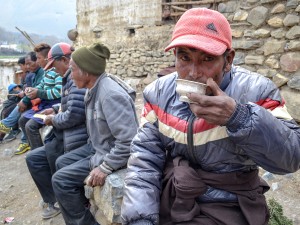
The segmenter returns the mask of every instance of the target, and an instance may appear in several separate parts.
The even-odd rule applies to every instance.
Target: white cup
[[[188,97],[187,96],[188,93],[196,93],[201,95],[205,95],[207,86],[206,84],[192,81],[181,79],[176,79],[176,91],[180,96],[179,100],[183,102],[191,103]]]

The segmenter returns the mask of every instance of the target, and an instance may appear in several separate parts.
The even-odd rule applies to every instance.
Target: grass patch
[[[15,56],[17,55],[13,56],[1,55],[0,54],[0,59],[11,59],[18,58],[21,56]]]
[[[293,224],[292,220],[288,219],[287,217],[283,215],[283,209],[281,205],[273,198],[269,200],[268,201],[268,205],[270,213],[270,219],[268,225],[293,225]]]

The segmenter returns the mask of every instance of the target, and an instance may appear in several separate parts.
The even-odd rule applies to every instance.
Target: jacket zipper
[[[193,130],[194,132],[193,126],[194,128],[194,122],[196,118],[196,117],[193,113],[188,120],[187,141],[187,145],[189,158],[193,164],[196,164],[196,160],[194,152],[194,143],[193,139],[194,137]]]

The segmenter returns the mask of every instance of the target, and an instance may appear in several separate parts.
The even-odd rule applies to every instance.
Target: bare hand
[[[52,126],[53,124],[52,125],[52,120],[54,116],[55,115],[47,115],[45,119],[44,120],[45,125]]]
[[[24,104],[23,101],[21,101],[17,104],[19,108],[19,112],[23,112],[27,109],[27,105]]]
[[[199,118],[203,118],[207,122],[211,124],[220,125],[225,125],[235,110],[236,104],[235,100],[228,96],[221,90],[216,82],[210,77],[207,81],[208,88],[212,91],[213,96],[201,95],[195,93],[191,93],[187,95],[191,101],[190,108],[195,115],[195,116]]]
[[[91,171],[89,176],[91,177],[88,180],[87,178],[87,183],[85,183],[89,186],[93,186],[91,187],[98,186],[103,186],[105,182],[105,180],[108,174],[107,174],[103,172],[97,167],[95,168]]]
[[[37,98],[37,94],[38,90],[37,88],[26,88],[25,92],[26,96],[30,98],[30,99],[34,99]]]
[[[40,112],[40,114],[48,115],[53,114],[55,114],[55,112],[53,108],[49,108],[47,109],[46,109]]]
[[[23,98],[25,95],[26,94],[22,91],[18,93],[18,97],[21,98]]]

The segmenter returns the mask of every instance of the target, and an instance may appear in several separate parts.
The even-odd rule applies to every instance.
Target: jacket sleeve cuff
[[[41,98],[42,99],[48,99],[47,94],[47,92],[42,90],[38,89],[37,93],[37,97]]]
[[[236,132],[248,122],[250,115],[249,109],[247,105],[245,104],[243,104],[237,103],[236,107],[234,112],[226,124],[225,124],[227,128],[230,132]]]
[[[57,114],[58,114],[61,104],[62,103],[56,103],[58,104],[54,104],[52,107],[56,115]]]
[[[128,225],[153,225],[153,224],[150,220],[140,219],[142,220],[137,220],[129,223]]]
[[[99,164],[99,169],[103,172],[107,174],[111,174],[113,172],[113,168],[112,168],[109,166],[104,162],[100,165]]]

